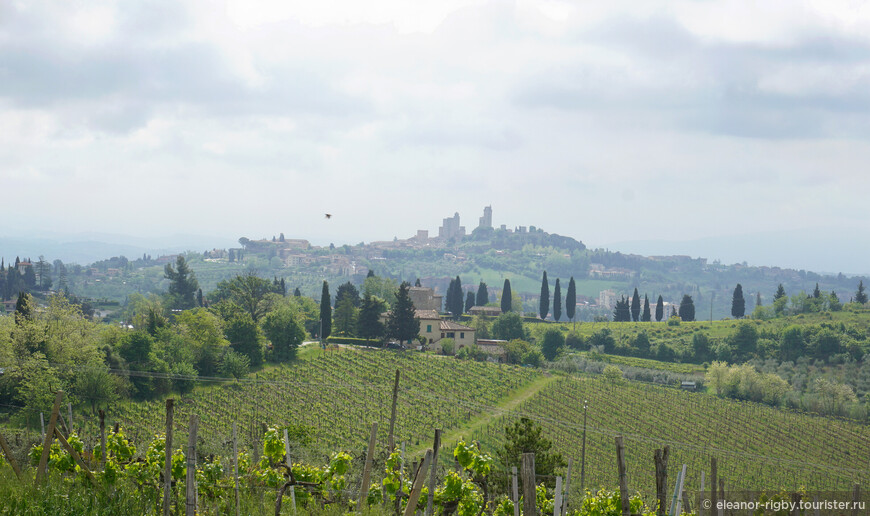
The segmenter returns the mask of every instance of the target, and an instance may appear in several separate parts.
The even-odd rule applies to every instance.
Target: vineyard
[[[653,454],[655,449],[669,444],[672,464],[688,464],[687,491],[696,491],[700,486],[700,473],[703,469],[709,475],[710,457],[717,457],[720,475],[732,490],[755,490],[777,488],[788,490],[808,489],[834,491],[849,491],[855,483],[866,484],[870,479],[870,428],[853,422],[788,412],[763,405],[730,401],[711,396],[629,382],[612,383],[601,377],[569,377],[554,382],[510,413],[504,415],[471,436],[490,450],[501,444],[505,425],[524,415],[540,423],[558,451],[578,464],[581,458],[584,406],[587,400],[586,487],[612,484],[614,480],[613,458],[615,454],[614,436],[622,435],[625,441],[630,488],[649,494],[655,491]]]

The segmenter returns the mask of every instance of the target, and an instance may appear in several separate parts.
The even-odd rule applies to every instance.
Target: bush
[[[681,322],[681,318],[678,316],[671,316],[667,321],[667,326],[672,327],[680,326]]]
[[[450,338],[440,339],[440,343],[442,354],[447,355],[453,355],[455,350],[455,340]]]
[[[542,352],[545,358],[549,361],[555,360],[564,348],[565,344],[565,340],[561,331],[555,328],[549,328],[544,333],[542,341]]]
[[[621,369],[617,366],[613,365],[607,365],[604,369],[602,373],[607,380],[614,382],[618,381],[622,379],[622,373]]]
[[[221,371],[224,376],[238,379],[247,375],[250,365],[250,361],[247,356],[241,354],[230,349],[227,349],[223,357],[221,365]]]
[[[581,351],[585,351],[589,349],[589,346],[585,340],[582,335],[574,331],[570,331],[567,335],[565,339],[565,344],[568,348]]]

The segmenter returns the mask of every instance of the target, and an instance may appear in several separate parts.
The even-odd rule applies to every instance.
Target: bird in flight
[[[333,214],[327,213],[325,215],[326,220],[327,219],[331,219],[332,215]]]

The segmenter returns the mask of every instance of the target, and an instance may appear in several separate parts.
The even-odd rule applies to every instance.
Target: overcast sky
[[[409,237],[419,228],[436,235],[441,219],[458,211],[470,231],[486,205],[493,205],[495,225],[534,225],[596,245],[623,240],[689,239],[754,232],[834,227],[870,228],[867,194],[870,180],[870,8],[866,2],[831,1],[570,1],[287,1],[10,1],[0,2],[0,187],[3,218],[0,233],[95,231],[155,236],[182,233],[258,238],[279,233],[335,244]]]

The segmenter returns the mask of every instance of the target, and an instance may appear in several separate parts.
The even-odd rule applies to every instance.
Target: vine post
[[[399,380],[400,378],[400,369],[396,369],[394,385],[393,387],[392,400],[390,423],[388,438],[388,447],[389,453],[392,453],[395,445],[394,440],[394,428],[396,417],[397,400]]]
[[[568,511],[569,505],[568,500],[570,492],[570,488],[572,465],[573,459],[569,457],[568,462],[565,484],[564,495],[562,503],[561,512],[561,516],[568,516]]]
[[[617,436],[615,439],[617,458],[618,478],[620,493],[622,516],[630,516],[630,507],[627,482],[626,470],[625,453],[622,436]]]
[[[518,487],[517,470],[516,466],[512,466],[512,498],[514,509],[514,516],[519,516],[519,500]]]
[[[377,431],[377,421],[371,425],[371,432],[369,444],[366,456],[366,460],[363,472],[361,483],[359,496],[357,502],[357,507],[362,507],[363,503],[365,502],[370,480],[371,469],[374,455],[374,449],[376,445]]]
[[[427,505],[426,516],[432,516],[434,513],[434,496],[436,484],[437,463],[438,453],[440,447],[441,435],[441,429],[435,429],[431,470],[430,474],[429,489],[430,496],[428,498]]]
[[[717,485],[717,460],[715,457],[711,457],[711,493],[710,491],[711,508],[710,512],[711,516],[715,516],[717,513],[718,500]]]
[[[854,485],[853,492],[852,516],[858,516],[859,512],[858,511],[858,503],[860,500],[860,484],[856,483]]]
[[[199,419],[196,414],[191,414],[189,424],[189,436],[186,460],[187,464],[186,487],[186,516],[195,516],[197,503],[196,474],[196,444]]]
[[[21,479],[21,470],[7,442],[1,433],[0,436],[0,447],[5,455],[7,459],[14,471],[16,475],[19,480]]]
[[[166,420],[165,443],[164,485],[163,500],[163,516],[170,516],[171,512],[171,494],[172,472],[172,452],[173,430],[174,406],[174,399],[169,397],[166,401]]]
[[[101,408],[99,411],[99,417],[101,452],[101,456],[100,463],[101,469],[104,469],[106,458],[107,452],[106,447],[107,445],[106,440],[105,417],[105,413]]]
[[[523,514],[526,516],[536,516],[535,465],[535,457],[534,453],[522,453],[522,472],[523,494]]]
[[[427,450],[425,457],[421,465],[417,468],[413,484],[405,510],[404,516],[413,516],[416,512],[416,507],[420,497],[427,472],[432,461],[433,454],[432,450]]]
[[[560,516],[561,507],[563,498],[562,493],[562,477],[557,475],[556,479],[556,483],[554,497],[553,516]]]
[[[292,478],[292,463],[290,449],[290,445],[287,428],[284,428],[283,433],[285,448],[285,462],[287,466],[290,475]],[[296,513],[295,485],[290,486],[291,504],[294,516]]]
[[[654,454],[656,489],[656,494],[658,501],[657,516],[665,516],[667,505],[666,499],[667,481],[667,467],[669,452],[669,447],[665,445],[664,449],[656,449]]]
[[[40,459],[36,476],[36,482],[39,483],[44,476],[50,452],[51,444],[54,438],[54,431],[58,419],[60,407],[63,397],[63,391],[59,390],[57,392],[49,422],[48,432],[44,434],[44,439],[42,453]]]

